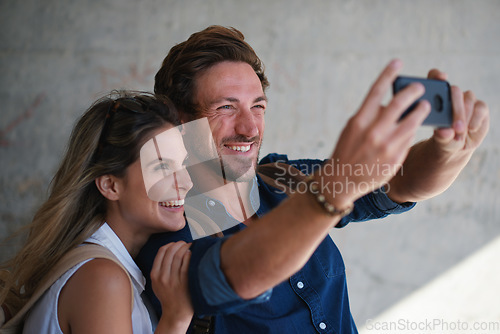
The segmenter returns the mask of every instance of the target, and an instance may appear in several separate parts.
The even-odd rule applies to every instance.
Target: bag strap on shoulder
[[[132,307],[134,302],[133,297],[133,287],[132,282],[127,270],[111,251],[100,245],[88,243],[83,244],[71,250],[63,256],[59,262],[49,272],[42,284],[37,288],[33,294],[20,310],[0,328],[0,334],[17,333],[22,326],[20,327],[26,315],[33,306],[42,296],[63,274],[76,265],[86,260],[96,258],[101,258],[110,260],[119,265],[127,274],[128,279],[129,277],[132,296]]]

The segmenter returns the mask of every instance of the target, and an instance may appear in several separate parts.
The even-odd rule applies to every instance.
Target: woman
[[[183,243],[168,244],[158,253],[151,273],[153,288],[162,304],[163,314],[158,322],[148,315],[146,304],[141,298],[145,278],[132,260],[152,233],[166,231],[176,231],[184,227],[183,200],[192,183],[183,164],[186,154],[180,132],[175,126],[179,124],[176,113],[165,101],[161,101],[149,94],[117,93],[98,101],[85,112],[73,130],[66,153],[51,185],[50,196],[37,212],[30,226],[28,239],[18,254],[1,268],[10,270],[0,297],[0,303],[9,302],[12,289],[28,299],[50,270],[66,252],[84,243],[95,243],[108,248],[120,261],[127,270],[131,280],[119,265],[108,259],[92,259],[75,266],[59,279],[33,308],[25,321],[24,333],[150,333],[156,328],[155,333],[186,333],[193,313],[187,290],[187,265],[190,257],[189,244]],[[160,173],[163,177],[157,178],[155,200],[150,199],[144,182],[146,173]],[[152,141],[161,146],[156,157],[141,156],[141,146]],[[145,162],[148,168],[143,170]]]

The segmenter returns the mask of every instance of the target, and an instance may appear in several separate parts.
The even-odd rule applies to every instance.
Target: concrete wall
[[[394,57],[400,57],[405,63],[403,74],[425,76],[430,68],[437,67],[447,72],[452,83],[474,91],[491,106],[491,132],[449,192],[418,206],[409,213],[382,221],[356,224],[331,233],[344,254],[354,317],[360,325],[427,283],[500,234],[499,165],[498,126],[500,62],[500,0],[415,1],[279,0],[230,1],[88,0],[74,1],[52,0],[2,0],[0,4],[0,161],[0,235],[4,236],[28,221],[45,197],[48,184],[57,166],[74,121],[95,99],[111,89],[124,88],[152,90],[154,75],[170,47],[212,23],[240,28],[265,63],[271,83],[265,141],[262,154],[273,152],[287,153],[292,157],[328,157],[346,120],[355,112],[369,87],[385,64]],[[432,132],[423,128],[419,136],[424,137]],[[0,253],[6,256],[10,249],[5,246]]]

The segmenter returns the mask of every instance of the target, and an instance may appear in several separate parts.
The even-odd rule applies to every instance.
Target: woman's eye
[[[168,165],[165,163],[159,163],[155,168],[154,170],[156,171],[158,170],[162,170],[169,169]]]

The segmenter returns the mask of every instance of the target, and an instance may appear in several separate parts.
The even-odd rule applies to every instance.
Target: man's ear
[[[98,189],[104,197],[108,199],[109,200],[118,200],[119,198],[119,193],[117,185],[117,179],[112,175],[104,175],[95,179],[95,183]]]

